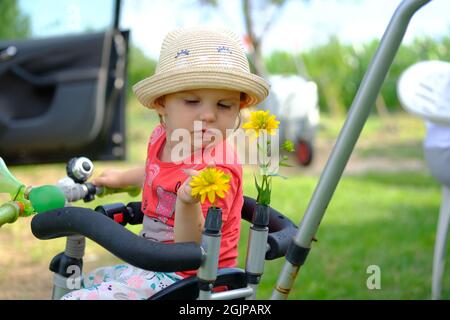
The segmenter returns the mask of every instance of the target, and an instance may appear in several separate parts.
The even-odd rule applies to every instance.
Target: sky
[[[292,52],[299,52],[323,43],[333,34],[337,35],[343,42],[357,44],[381,37],[400,0],[311,0],[307,2],[296,0],[290,0],[276,15],[263,41],[263,53],[268,54],[275,50],[284,50]],[[123,0],[121,22],[121,28],[131,29],[131,41],[149,56],[158,59],[160,46],[167,32],[179,27],[202,25],[206,26],[230,28],[243,38],[245,34],[243,18],[240,8],[241,0],[219,0],[219,8],[203,7],[199,5],[199,0]],[[112,23],[113,7],[113,0],[18,0],[21,9],[32,17],[32,34],[41,37],[58,34],[77,33],[86,30],[102,30]],[[413,16],[403,42],[409,42],[416,37],[426,35],[439,37],[450,34],[450,0],[433,0]],[[273,12],[269,10],[260,10],[254,16],[259,31]]]

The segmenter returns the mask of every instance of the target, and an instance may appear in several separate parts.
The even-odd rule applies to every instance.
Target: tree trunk
[[[253,29],[253,21],[251,13],[252,11],[251,4],[251,0],[242,0],[242,7],[244,16],[246,31],[251,43],[253,49],[250,54],[250,58],[255,68],[255,71],[259,76],[264,77],[268,74],[267,73],[262,55],[261,37],[257,37]]]

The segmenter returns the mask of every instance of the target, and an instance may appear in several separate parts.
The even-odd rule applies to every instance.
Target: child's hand
[[[182,170],[187,174],[189,175],[189,176],[185,181],[179,188],[177,192],[177,200],[179,200],[186,204],[194,204],[200,202],[200,198],[198,197],[192,197],[191,193],[192,189],[192,188],[189,184],[192,179],[192,177],[199,174],[199,171],[192,169],[186,169]],[[209,168],[215,167],[215,163],[211,163],[206,166]]]
[[[121,171],[113,169],[108,169],[101,173],[99,177],[93,179],[92,182],[95,186],[99,186],[97,187],[103,186],[111,188],[123,188],[129,186],[124,183],[123,175],[123,171]]]

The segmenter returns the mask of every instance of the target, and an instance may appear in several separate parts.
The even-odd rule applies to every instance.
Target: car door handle
[[[11,59],[16,56],[18,50],[17,49],[15,46],[10,46],[0,51],[0,62],[3,62]]]

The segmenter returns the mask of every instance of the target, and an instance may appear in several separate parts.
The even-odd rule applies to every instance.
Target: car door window
[[[114,0],[61,0],[57,1],[51,0],[20,0],[16,2],[22,22],[28,23],[29,32],[23,36],[27,38],[39,38],[100,32],[104,31],[112,25],[113,20]],[[14,2],[7,0],[1,0],[5,1]]]

